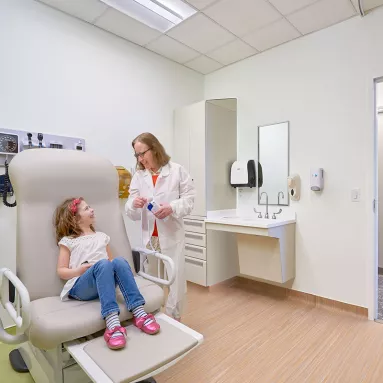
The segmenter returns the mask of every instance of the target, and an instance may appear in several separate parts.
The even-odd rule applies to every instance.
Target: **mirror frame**
[[[287,169],[286,186],[287,188],[287,177],[289,176],[290,172],[290,123],[287,119],[287,121],[282,121],[258,126],[258,159],[258,163],[262,164],[260,161],[260,128],[275,125],[286,123],[287,123]],[[277,204],[269,203],[269,206],[289,206],[290,204],[290,197],[287,189],[287,191],[285,194],[286,203],[281,204],[275,203]],[[261,189],[257,184],[258,194],[258,205],[262,205],[265,206],[267,202],[261,202],[260,199],[261,193]]]

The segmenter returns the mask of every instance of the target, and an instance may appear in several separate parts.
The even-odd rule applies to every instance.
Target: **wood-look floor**
[[[339,382],[343,383],[376,382],[383,382],[383,325],[368,320],[363,317],[317,306],[261,290],[250,284],[235,280],[228,284],[206,289],[189,283],[188,290],[188,306],[182,322],[204,335],[205,339],[204,343],[176,365],[156,377],[158,383],[279,383],[285,382],[300,383]]]

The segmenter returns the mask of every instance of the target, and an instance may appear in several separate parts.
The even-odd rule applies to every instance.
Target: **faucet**
[[[274,212],[272,218],[272,219],[276,219],[276,215],[280,214],[282,212],[282,208],[281,210],[280,208],[278,212]]]
[[[259,212],[258,218],[262,218],[262,213],[257,211],[256,208],[253,208],[254,212],[258,214]]]
[[[281,190],[278,194],[278,205],[280,204],[280,200],[279,197],[281,193],[282,195],[282,199],[284,199],[284,194]]]
[[[261,199],[262,199],[262,195],[265,194],[266,196],[266,211],[265,218],[267,219],[269,218],[268,209],[268,196],[266,192],[262,192],[260,198]]]

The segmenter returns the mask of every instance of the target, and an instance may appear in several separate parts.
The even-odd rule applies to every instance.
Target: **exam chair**
[[[118,174],[114,166],[106,159],[86,152],[56,149],[34,149],[21,152],[14,157],[9,168],[10,176],[17,200],[17,276],[8,269],[1,269],[1,302],[12,318],[17,330],[15,335],[7,334],[0,320],[0,341],[10,344],[20,344],[18,352],[36,383],[73,383],[94,382],[101,383],[154,382],[153,377],[174,364],[197,347],[203,340],[203,336],[160,312],[164,302],[163,287],[174,281],[174,263],[166,255],[150,252],[166,264],[167,280],[145,274],[142,270],[135,274],[131,249],[121,213],[118,195]],[[127,346],[121,350],[109,350],[103,338],[105,323],[100,314],[100,304],[98,300],[85,302],[73,300],[62,302],[59,296],[64,284],[56,274],[58,248],[55,242],[53,215],[56,208],[65,198],[82,196],[96,211],[96,230],[106,232],[111,238],[111,248],[114,256],[122,256],[127,259],[134,273],[139,288],[146,301],[145,310],[155,315],[162,329],[154,336],[146,335],[131,324],[132,314],[128,312],[121,294],[117,287],[117,297],[121,311],[120,318],[127,331]],[[145,249],[132,249],[144,255],[149,252]],[[14,286],[14,298],[11,291],[10,287]]]

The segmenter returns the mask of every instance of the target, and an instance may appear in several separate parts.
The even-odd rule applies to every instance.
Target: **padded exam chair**
[[[36,383],[79,383],[92,381],[99,383],[155,381],[149,379],[172,365],[198,346],[204,340],[201,335],[161,313],[160,309],[164,303],[164,293],[160,285],[167,285],[174,280],[174,264],[167,255],[153,254],[166,263],[168,280],[162,280],[139,271],[135,277],[140,290],[146,301],[145,310],[155,314],[162,330],[155,336],[146,335],[127,321],[133,316],[128,312],[121,294],[117,287],[117,295],[121,311],[120,318],[127,327],[127,346],[121,350],[109,350],[103,338],[105,323],[100,314],[100,304],[98,300],[86,302],[74,300],[63,302],[59,298],[64,282],[59,279],[56,273],[58,250],[55,240],[53,221],[54,210],[65,198],[81,196],[96,210],[96,230],[106,232],[111,238],[111,248],[115,256],[125,256],[134,271],[132,253],[120,209],[118,197],[118,173],[110,162],[93,154],[77,151],[54,149],[35,149],[24,151],[14,157],[10,165],[10,176],[17,200],[17,278],[9,269],[2,269],[1,303],[10,314],[17,328],[17,335],[10,335],[5,332],[0,320],[0,341],[11,344],[21,344],[19,351]],[[14,304],[9,299],[9,283],[15,286]],[[138,249],[141,254],[149,250]]]

